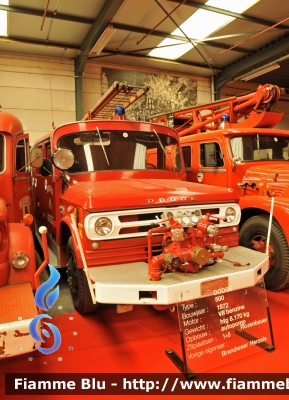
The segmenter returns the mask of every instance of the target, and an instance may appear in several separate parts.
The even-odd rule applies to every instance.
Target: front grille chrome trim
[[[86,234],[89,240],[102,240],[121,239],[128,238],[143,237],[147,236],[147,231],[151,226],[153,224],[158,224],[158,219],[165,219],[168,212],[173,213],[175,217],[178,211],[184,213],[188,211],[193,213],[197,210],[206,210],[207,213],[209,209],[215,209],[219,208],[219,216],[225,217],[225,210],[229,207],[236,209],[236,220],[232,223],[228,223],[220,219],[219,227],[231,227],[239,224],[241,214],[240,211],[240,207],[235,203],[226,203],[224,204],[212,204],[192,205],[169,207],[163,207],[143,209],[123,210],[111,212],[93,213],[89,214],[85,217],[84,224]],[[94,228],[96,220],[102,217],[109,218],[112,222],[112,230],[110,234],[105,236],[101,236],[97,235]],[[121,234],[121,230],[125,228],[137,228],[146,227],[141,232],[136,232],[126,233]],[[130,217],[134,216],[137,218],[139,215],[139,220],[133,221],[123,222],[126,215]]]

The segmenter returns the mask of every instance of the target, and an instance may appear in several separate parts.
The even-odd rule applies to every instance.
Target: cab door
[[[30,157],[29,150],[29,141],[28,134],[24,134],[16,137],[13,146],[13,174],[12,172],[14,201],[12,203],[9,208],[9,222],[19,222],[23,220],[23,216],[28,213],[33,213],[32,206],[31,177]]]
[[[202,183],[217,186],[227,187],[228,179],[225,156],[218,141],[209,142],[203,142],[183,143],[182,148],[184,156],[186,167],[187,179],[188,181]]]
[[[199,167],[197,171],[197,181],[201,183],[217,186],[227,187],[227,170],[225,166],[225,158],[220,145],[217,141],[213,141],[209,142],[199,143],[199,156],[200,154],[199,163]]]
[[[43,167],[34,169],[34,187],[35,195],[34,193],[35,205],[35,214],[38,226],[42,224],[46,226],[48,230],[55,234],[55,178],[53,174],[53,168],[51,158],[51,147],[50,140],[42,144],[42,149],[44,158],[43,163]]]

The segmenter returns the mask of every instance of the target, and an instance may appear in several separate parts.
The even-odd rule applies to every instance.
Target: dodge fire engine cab
[[[30,165],[38,166],[42,161],[38,151],[33,150],[30,162],[28,135],[24,134],[21,122],[14,116],[8,113],[0,111],[0,178],[1,182],[0,189],[0,363],[3,358],[25,353],[35,350],[35,341],[29,333],[29,324],[38,313],[34,300],[36,264],[33,235],[30,227],[24,224],[32,224],[33,216],[28,212],[31,212],[31,187]]]
[[[265,276],[266,288],[273,291],[283,289],[289,285],[289,205],[288,201],[289,193],[289,131],[275,129],[274,126],[281,120],[283,113],[274,112],[274,107],[280,96],[280,89],[276,86],[267,84],[259,87],[256,91],[243,96],[232,97],[205,105],[197,106],[152,118],[155,122],[173,127],[179,134],[185,161],[188,181],[233,188],[238,193],[241,210],[240,233],[240,245],[253,249],[259,252],[265,252],[267,247],[270,257],[270,267]],[[270,239],[268,244],[267,236],[272,196],[275,195],[274,214]]]
[[[240,219],[240,209],[236,201],[238,196],[232,189],[216,187],[186,181],[186,172],[178,135],[173,129],[154,123],[127,120],[124,112],[128,104],[148,90],[123,84],[115,83],[92,110],[82,120],[61,125],[35,142],[35,148],[43,150],[44,158],[42,168],[33,168],[33,179],[36,226],[46,225],[48,229],[49,258],[54,267],[67,268],[68,280],[75,308],[81,313],[93,312],[99,303],[116,304],[120,313],[133,305],[148,304],[160,309],[174,305],[177,301],[177,293],[183,290],[191,293],[193,298],[210,295],[215,290],[232,290],[257,284],[268,269],[268,255],[238,246],[238,226]],[[116,98],[121,107],[116,107],[116,115],[111,117],[111,100]],[[122,100],[125,95],[130,98],[126,101]]]

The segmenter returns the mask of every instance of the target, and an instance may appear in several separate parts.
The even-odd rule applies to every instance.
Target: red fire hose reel
[[[160,221],[160,224],[168,222],[165,226],[161,226],[148,230],[148,273],[151,281],[157,281],[161,279],[161,275],[167,272],[186,273],[197,273],[203,266],[214,264],[218,258],[224,258],[224,252],[228,250],[228,246],[221,246],[217,244],[217,238],[220,219],[207,213],[198,222],[195,226],[184,227],[178,221],[171,217],[166,220]],[[152,238],[153,234],[164,234],[162,242],[163,253],[152,257]]]

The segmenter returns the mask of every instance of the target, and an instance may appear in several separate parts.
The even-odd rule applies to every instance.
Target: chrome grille
[[[175,219],[177,215],[189,213],[201,216],[212,210],[214,215],[216,210],[219,210],[219,216],[224,217],[226,208],[231,207],[236,210],[237,217],[233,224],[221,220],[219,225],[222,227],[238,225],[240,218],[240,207],[235,203],[228,203],[226,204],[214,204],[214,207],[208,204],[198,205],[191,205],[170,207],[129,210],[124,210],[112,212],[92,213],[86,216],[84,223],[86,235],[91,240],[105,240],[129,238],[139,237],[143,237],[147,235],[147,231],[151,228],[152,224],[159,224],[160,220],[167,218],[168,213],[172,214]],[[94,227],[97,220],[103,217],[109,218],[112,222],[112,230],[107,236],[100,236],[96,234]]]

